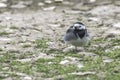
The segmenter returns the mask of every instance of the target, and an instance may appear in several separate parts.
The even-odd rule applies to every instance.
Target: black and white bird
[[[84,24],[80,22],[75,22],[77,23],[73,24],[74,25],[70,27],[66,32],[65,37],[64,35],[64,40],[66,44],[70,44],[74,45],[77,50],[78,45],[79,46],[81,47],[86,45],[86,43],[87,45],[90,39],[90,37],[87,30],[85,25]]]

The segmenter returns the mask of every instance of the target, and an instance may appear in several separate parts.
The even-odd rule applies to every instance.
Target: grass
[[[120,39],[117,38],[113,39],[109,39],[111,40],[107,39],[106,40],[103,38],[99,38],[95,40],[93,40],[92,45],[96,45],[97,43],[98,46],[91,50],[87,50],[93,52],[101,56],[107,56],[112,58],[116,58],[120,56],[120,49],[118,48],[116,48],[114,49],[115,46],[119,46],[120,44]],[[91,47],[90,45],[89,47]],[[106,51],[107,50],[109,51]]]
[[[0,51],[3,51],[2,47],[1,49],[0,47]]]
[[[19,29],[19,28],[15,26],[11,26],[10,29]]]
[[[0,36],[8,35],[11,34],[5,31],[1,32],[0,31]]]
[[[24,48],[32,47],[31,46],[31,44],[25,44],[21,46]]]
[[[41,62],[41,59],[37,61],[36,66],[38,70],[36,71],[40,72],[45,73],[42,77],[47,77],[45,78],[52,77],[59,75],[66,74],[70,72],[74,72],[72,71],[76,70],[76,66],[74,65],[70,65],[65,67],[65,66],[59,64],[60,60],[59,62],[60,59],[57,58],[53,60],[42,60]],[[47,63],[50,61],[52,61],[52,63],[50,64]],[[47,65],[47,66],[46,67],[46,65]]]
[[[48,40],[46,39],[38,39],[33,42],[35,50],[35,52],[31,53],[26,53],[18,55],[15,54],[14,51],[1,54],[0,59],[0,71],[3,72],[7,72],[7,71],[24,73],[31,76],[31,75],[35,77],[37,72],[37,74],[40,74],[36,76],[36,80],[38,76],[44,79],[52,78],[54,80],[62,79],[65,80],[102,80],[119,80],[120,76],[120,67],[119,69],[120,63],[120,58],[119,60],[120,54],[120,49],[118,48],[113,49],[114,46],[120,46],[119,39],[113,39],[107,40],[109,39],[104,40],[103,38],[99,38],[97,39],[92,40],[91,45],[87,46],[88,49],[85,49],[89,52],[92,52],[98,55],[99,56],[94,57],[88,56],[84,56],[80,54],[78,54],[74,52],[63,52],[60,50],[56,50],[52,49],[50,50],[46,50],[49,48],[47,44]],[[37,53],[39,53],[39,51],[47,54],[48,55],[54,55],[54,58],[50,59],[48,58],[41,58],[36,61],[32,63],[26,62],[19,62],[15,60],[20,59],[24,59],[28,58]],[[66,60],[70,60],[65,58],[66,57],[72,57],[80,59],[83,59],[81,60],[75,60],[79,63],[81,63],[85,66],[81,68],[78,68],[76,64],[67,64],[61,65],[60,62]],[[88,72],[86,71],[92,72],[96,72],[96,74],[90,75],[85,75],[81,76],[69,74],[69,73],[78,72]],[[110,58],[114,61],[106,63],[102,61],[104,56],[108,56]],[[19,78],[22,77],[15,74],[5,73],[6,74],[10,77],[17,77]],[[26,48],[31,47],[30,45],[25,45],[22,47]],[[99,46],[89,49],[93,45],[99,45]],[[0,80],[1,79],[7,78],[4,76],[0,76]],[[111,50],[107,52],[106,53],[106,49]],[[6,67],[10,67],[6,70],[4,68]],[[101,46],[101,44],[105,44],[105,46]],[[39,50],[37,52],[37,49],[41,49]],[[2,49],[1,52],[3,51]],[[59,77],[60,76],[62,77]]]
[[[45,51],[46,49],[47,47],[48,49],[47,41],[49,41],[43,38],[42,39],[38,39],[33,42],[35,44],[35,48],[38,48],[42,50],[40,51]]]

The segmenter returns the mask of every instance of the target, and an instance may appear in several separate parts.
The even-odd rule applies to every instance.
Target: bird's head
[[[76,30],[85,30],[87,28],[84,26],[85,25],[80,22],[76,22],[73,26],[73,29]]]

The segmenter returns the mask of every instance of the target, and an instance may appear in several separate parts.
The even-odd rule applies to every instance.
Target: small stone
[[[0,2],[7,2],[7,0],[0,0]]]
[[[77,53],[82,55],[94,57],[97,56],[95,53],[87,52],[78,52],[80,53]]]
[[[90,3],[92,3],[96,2],[96,0],[89,0]]]
[[[47,42],[46,44],[49,46],[51,46],[55,44],[54,42]]]
[[[109,34],[105,34],[105,39],[110,38],[112,38],[116,36],[116,35],[112,33],[107,33]]]
[[[17,59],[17,61],[24,63],[25,62],[34,62],[41,58],[49,58],[49,59],[53,58],[53,56],[45,54],[46,53],[41,53],[38,55],[32,55],[32,57],[30,58],[21,59]]]
[[[50,6],[52,7],[43,8],[43,10],[48,11],[46,10],[50,11],[49,10],[51,11],[55,9],[57,7],[53,6]]]
[[[26,7],[24,4],[20,3],[19,3],[15,5],[10,6],[12,7],[10,8],[14,8],[21,9]]]
[[[87,71],[89,72],[75,72],[69,74],[80,76],[89,75],[91,75],[97,73],[95,72],[91,72]]]
[[[111,1],[113,0],[107,0],[98,2],[96,2],[100,5],[108,5],[114,2]]]
[[[41,2],[40,3],[39,1],[38,6],[44,6],[45,4]]]
[[[48,35],[51,35],[55,33],[51,30],[44,30],[43,32]]]
[[[50,0],[45,0],[45,3],[50,4],[53,2]]]
[[[65,13],[68,14],[78,14],[82,11],[72,10],[66,10]]]
[[[69,1],[63,1],[63,3],[61,4],[70,6],[74,5],[74,3]]]
[[[105,52],[108,53],[109,52],[110,54],[111,50],[110,49],[106,49]]]
[[[83,64],[79,63],[78,62],[77,67],[80,68],[84,67]]]
[[[11,17],[5,17],[6,20],[11,20]]]
[[[101,71],[96,74],[99,78],[101,78],[102,79],[106,77],[105,72],[101,72]]]
[[[90,19],[88,20],[96,21],[100,21],[100,19],[96,17],[91,17],[87,19]]]
[[[32,5],[33,1],[24,1],[23,4],[28,5],[26,6]]]
[[[71,9],[76,10],[87,11],[91,9],[91,7],[89,6],[85,6],[80,3],[78,4],[77,4]]]
[[[5,67],[3,68],[1,69],[3,70],[9,70],[9,67]]]
[[[32,80],[32,78],[28,76],[26,76],[26,78],[25,76],[23,80]]]
[[[107,59],[102,61],[105,63],[109,63],[113,61],[112,59]]]
[[[27,76],[27,74],[18,72],[11,72],[9,73],[15,74],[19,76]]]
[[[114,45],[113,50],[118,49],[120,49],[120,46],[115,46]]]
[[[67,59],[71,61],[75,61],[74,62],[78,59],[74,57],[65,57],[65,59]],[[80,59],[80,58],[79,57],[79,59]]]
[[[113,24],[113,27],[118,28],[120,29],[120,23],[117,23]]]
[[[63,0],[53,0],[58,3],[60,2],[63,2]]]
[[[103,62],[105,63],[109,63],[113,61],[114,60],[106,56],[103,56]]]
[[[1,36],[0,41],[5,41],[3,42],[8,41],[12,41],[12,39],[10,38],[2,38]]]
[[[0,3],[0,8],[4,8],[8,6],[4,3]]]
[[[48,62],[48,64],[52,64],[54,62]]]
[[[120,35],[120,31],[115,29],[111,29],[105,33],[107,34],[105,35],[109,35],[111,38],[111,36],[114,37],[118,35]]]
[[[49,25],[52,29],[52,27],[57,28],[61,26],[61,24],[49,24],[48,27]]]
[[[63,65],[69,63],[71,61],[65,60],[63,62],[62,60],[59,64]]]
[[[8,78],[4,78],[3,80],[14,80],[10,77],[6,77]]]
[[[71,46],[66,48],[62,51],[65,52],[69,52],[74,50],[76,48],[73,46]]]

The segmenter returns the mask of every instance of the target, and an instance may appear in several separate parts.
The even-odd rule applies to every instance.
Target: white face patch
[[[74,23],[73,28],[77,27],[79,29],[85,29],[85,26],[81,24],[75,24]]]

